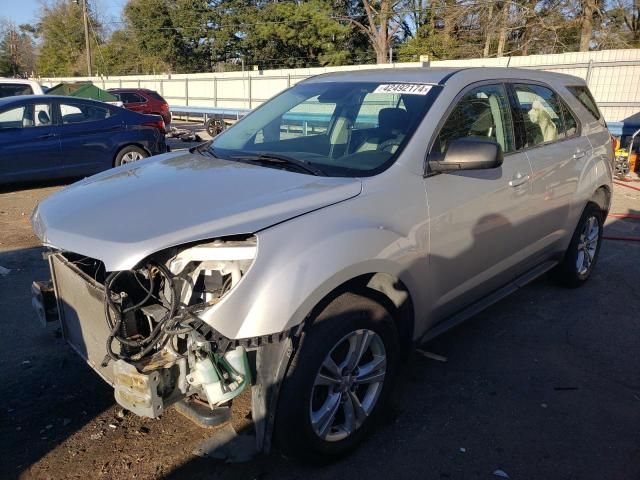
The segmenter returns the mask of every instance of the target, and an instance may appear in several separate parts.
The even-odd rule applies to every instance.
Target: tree
[[[345,63],[349,56],[349,52],[338,47],[348,37],[349,29],[333,18],[330,5],[323,0],[308,0],[303,3],[288,1],[267,4],[255,9],[255,23],[244,25],[246,34],[243,43],[244,55],[248,62],[268,67],[294,67],[310,65],[337,65]]]
[[[43,10],[38,24],[35,30],[37,35],[40,39],[40,46],[37,64],[39,74],[45,76],[74,76],[83,75],[86,71],[86,63],[84,33],[82,9],[78,3],[70,0],[58,0],[52,3],[43,3]],[[102,27],[96,19],[94,14],[89,10],[91,38],[90,42],[95,56],[96,47],[101,40]],[[99,67],[100,63],[93,58],[93,63]]]
[[[372,47],[376,55],[376,60],[378,64],[387,63],[389,56],[389,50],[394,37],[403,24],[403,14],[401,13],[406,4],[405,0],[361,0],[365,13],[365,18],[361,20],[351,17],[344,18],[351,23],[356,29],[362,32],[367,36]]]
[[[35,70],[35,47],[34,40],[28,32],[26,26],[17,27],[14,23],[7,21],[2,21],[0,24],[0,76],[23,77],[27,77],[33,74]]]

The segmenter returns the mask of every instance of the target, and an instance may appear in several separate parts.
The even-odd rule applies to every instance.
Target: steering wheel
[[[404,136],[399,136],[401,137],[396,137],[385,141],[380,144],[376,149],[378,151],[388,151],[389,153],[393,153],[393,147],[397,147],[401,145],[404,139]]]

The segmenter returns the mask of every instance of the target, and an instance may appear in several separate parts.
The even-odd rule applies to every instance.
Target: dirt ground
[[[343,460],[321,468],[303,467],[273,454],[237,465],[196,457],[192,450],[212,433],[194,425],[171,409],[158,421],[142,419],[121,410],[114,402],[112,390],[63,342],[56,327],[41,328],[31,308],[29,287],[32,280],[49,278],[28,219],[36,203],[63,185],[32,185],[0,190],[0,266],[11,271],[0,274],[0,319],[3,329],[0,339],[0,478],[56,479],[83,478],[118,479],[124,478],[309,479],[367,478],[496,479],[502,470],[513,479],[640,479],[640,376],[637,369],[640,358],[640,243],[609,240],[604,242],[597,270],[588,284],[577,290],[563,290],[543,277],[461,326],[431,342],[425,348],[448,358],[444,363],[416,354],[409,364],[387,420],[361,448]],[[640,192],[616,186],[612,212],[640,214]],[[606,235],[640,236],[640,222],[608,218]],[[242,398],[232,423],[239,430],[247,429],[248,398]]]

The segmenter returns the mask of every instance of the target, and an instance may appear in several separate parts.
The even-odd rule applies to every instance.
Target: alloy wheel
[[[333,442],[343,440],[355,432],[372,413],[383,387],[387,365],[386,351],[381,337],[372,330],[360,329],[346,335],[336,343],[324,360],[314,380],[309,412],[312,427],[317,436],[326,441]]]
[[[121,164],[125,164],[135,162],[135,161],[143,159],[144,157],[142,154],[136,151],[130,151],[123,155],[121,162]]]
[[[598,220],[595,216],[589,216],[585,222],[579,238],[577,249],[576,268],[579,275],[585,275],[589,270],[594,260],[599,240],[600,227]]]

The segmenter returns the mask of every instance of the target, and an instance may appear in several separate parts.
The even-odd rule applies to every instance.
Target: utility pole
[[[83,15],[84,25],[85,41],[85,45],[87,60],[87,72],[89,77],[93,76],[92,75],[91,51],[90,47],[89,24],[87,4],[87,0],[81,0],[82,2]]]

